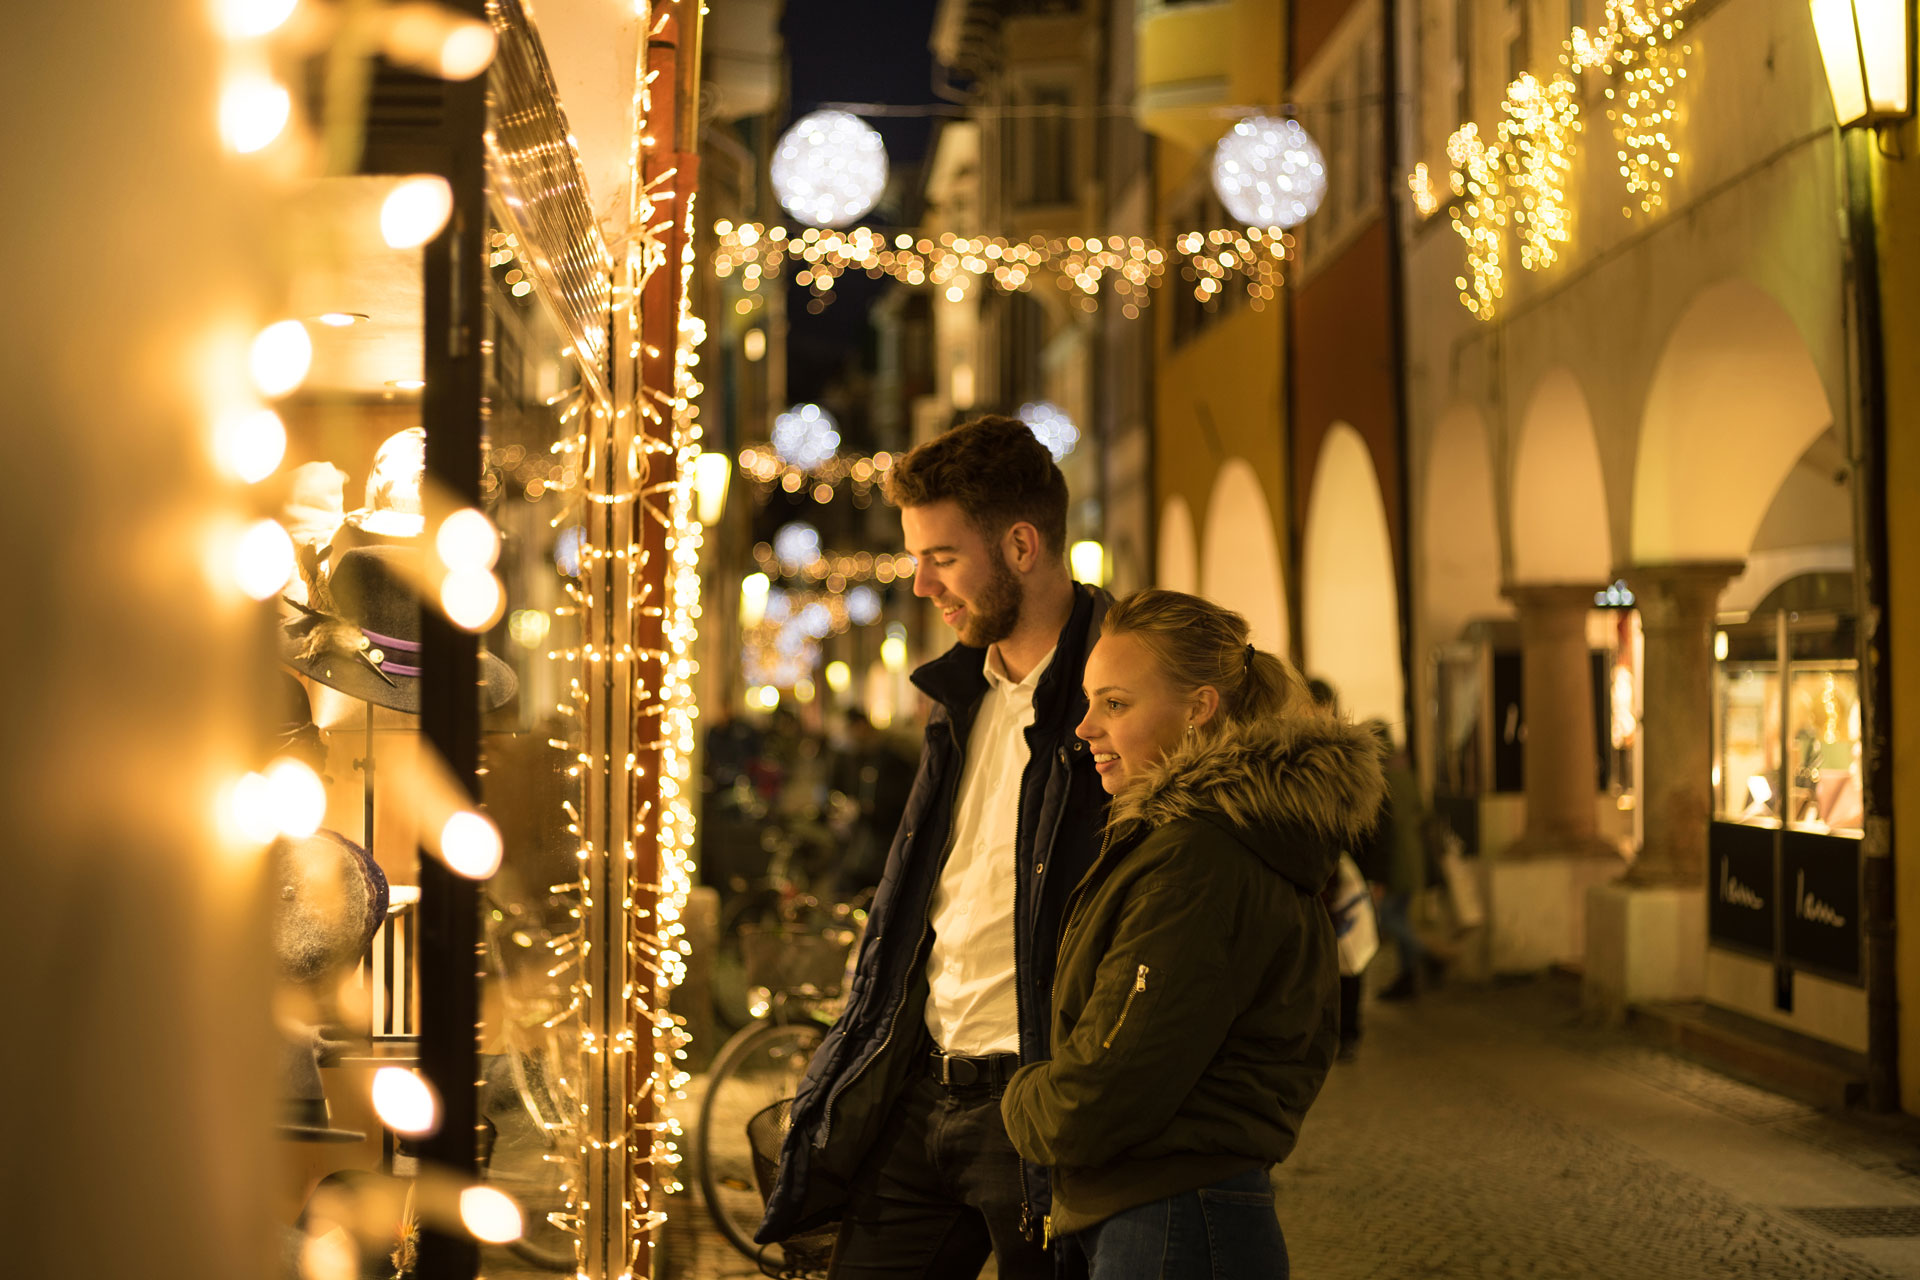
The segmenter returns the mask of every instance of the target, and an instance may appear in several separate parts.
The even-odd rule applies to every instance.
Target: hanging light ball
[[[815,404],[803,403],[795,405],[777,416],[771,434],[771,441],[777,454],[789,465],[809,470],[819,467],[833,458],[840,444],[837,422],[826,410]]]
[[[830,608],[823,602],[815,601],[806,605],[799,614],[797,621],[800,630],[809,637],[820,640],[830,634],[833,628],[833,620]]]
[[[879,619],[882,608],[881,596],[873,587],[863,584],[851,588],[846,597],[846,609],[850,621],[857,625],[869,625]]]
[[[1079,432],[1068,416],[1059,406],[1047,401],[1036,401],[1022,404],[1015,414],[1047,448],[1056,461],[1064,458],[1073,450],[1079,438]]]
[[[771,180],[781,205],[789,214],[810,224],[836,227],[850,224],[873,208],[884,190],[889,170],[884,143],[879,133],[856,116],[839,110],[820,110],[801,117],[778,139],[771,164]]]
[[[1327,182],[1325,162],[1318,147],[1298,120],[1259,115],[1242,118],[1217,144],[1212,162],[1212,183],[1227,212],[1246,226],[1291,228],[1300,224],[1318,208],[1325,194]]]
[[[798,571],[819,558],[821,545],[818,531],[812,526],[802,522],[792,522],[780,527],[776,532],[772,543],[774,554],[781,567],[789,572]]]

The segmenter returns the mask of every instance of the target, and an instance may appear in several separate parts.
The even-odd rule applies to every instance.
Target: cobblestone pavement
[[[1689,1280],[1726,1277],[1832,1280],[1920,1277],[1920,1237],[1841,1238],[1794,1211],[1849,1206],[1904,1209],[1902,1216],[1920,1220],[1920,1180],[1901,1166],[1920,1155],[1910,1133],[1853,1118],[1832,1117],[1577,1020],[1569,989],[1543,983],[1433,995],[1412,1006],[1371,1006],[1359,1063],[1339,1066],[1307,1119],[1299,1149],[1275,1174],[1280,1214],[1300,1280],[1469,1277],[1475,1280]]]
[[[1920,1280],[1920,1130],[1910,1121],[1830,1115],[1685,1061],[1615,1030],[1584,1024],[1571,986],[1546,980],[1507,986],[1448,990],[1407,1005],[1369,1005],[1360,1061],[1338,1067],[1308,1118],[1298,1150],[1276,1173],[1279,1213],[1299,1280]],[[696,1195],[671,1203],[660,1274],[668,1280],[710,1280],[758,1274],[707,1226]],[[1816,1211],[1850,1208],[1881,1211],[1851,1223]],[[1877,1227],[1915,1234],[1873,1237],[1838,1234]]]

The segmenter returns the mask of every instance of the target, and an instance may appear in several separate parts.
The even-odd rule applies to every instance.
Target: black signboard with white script
[[[1787,830],[1782,839],[1783,949],[1787,960],[1798,968],[1857,984],[1861,981],[1861,841],[1853,838]]]
[[[1714,944],[1747,952],[1771,960],[1774,953],[1774,842],[1777,832],[1770,828],[1716,821],[1711,826],[1709,845],[1710,882],[1708,888],[1710,938]]]

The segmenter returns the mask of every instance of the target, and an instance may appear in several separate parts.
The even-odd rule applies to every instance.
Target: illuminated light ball
[[[878,620],[882,606],[881,597],[873,587],[862,584],[853,588],[847,595],[846,606],[849,619],[857,625],[868,625]]]
[[[264,774],[275,823],[280,833],[293,838],[305,838],[313,835],[325,819],[327,800],[324,784],[312,768],[298,760],[284,757],[271,762]]]
[[[524,1229],[524,1220],[519,1206],[505,1193],[489,1186],[472,1186],[461,1191],[459,1201],[461,1220],[467,1231],[477,1239],[485,1243],[506,1244],[520,1239]]]
[[[499,533],[491,521],[481,512],[472,508],[463,508],[452,513],[442,522],[435,539],[436,549],[443,563],[452,571],[483,571],[491,569],[498,560],[501,546]]]
[[[1079,432],[1065,412],[1058,405],[1045,401],[1036,401],[1021,405],[1015,415],[1026,424],[1057,461],[1072,452],[1079,438]]]
[[[783,657],[796,658],[808,648],[811,638],[801,628],[796,619],[783,624],[776,635],[773,648]]]
[[[801,632],[815,639],[822,639],[831,633],[833,624],[831,611],[826,604],[816,601],[804,606],[795,622]]]
[[[780,203],[789,214],[811,224],[836,227],[853,222],[872,209],[885,189],[889,163],[880,133],[854,115],[836,109],[809,113],[795,122],[778,140],[769,172]]]
[[[361,1274],[359,1248],[351,1234],[343,1227],[335,1226],[321,1234],[305,1236],[300,1249],[299,1273],[304,1280],[353,1280]]]
[[[816,694],[816,688],[811,678],[801,678],[795,682],[793,689],[796,701],[802,705],[809,704],[814,701]]]
[[[287,585],[297,567],[294,545],[286,529],[276,521],[269,519],[256,522],[241,534],[234,547],[232,567],[233,580],[242,592],[256,600],[265,600],[277,594]]]
[[[792,598],[786,590],[776,588],[769,591],[766,597],[763,616],[764,620],[781,623],[791,618],[793,613]]]
[[[223,89],[218,107],[220,132],[227,144],[237,153],[250,154],[263,150],[283,132],[291,116],[292,99],[286,88],[264,74],[247,72],[233,76]]]
[[[221,28],[230,38],[241,39],[256,38],[270,33],[285,23],[297,6],[298,0],[222,0],[217,9]]]
[[[422,1136],[432,1133],[438,1125],[438,1105],[430,1085],[413,1071],[404,1067],[390,1066],[381,1068],[375,1073],[371,1086],[371,1099],[375,1111],[386,1127],[397,1133],[410,1136]]]
[[[484,631],[498,621],[504,607],[504,595],[499,581],[490,571],[483,569],[460,569],[449,573],[441,583],[440,601],[443,611],[454,624],[469,632]]]
[[[1212,161],[1212,183],[1227,212],[1247,226],[1293,228],[1317,211],[1327,189],[1326,165],[1318,147],[1298,120],[1259,115],[1241,119],[1217,144]]]
[[[256,388],[264,395],[271,397],[283,396],[297,388],[304,380],[311,366],[313,351],[312,340],[303,324],[296,320],[282,320],[266,327],[255,336],[249,349],[249,369]]]
[[[448,222],[453,208],[452,190],[446,179],[437,175],[417,175],[400,182],[383,200],[380,213],[380,225],[383,241],[393,249],[413,249],[434,238]]]
[[[820,535],[814,527],[803,522],[789,522],[776,531],[772,544],[775,557],[781,567],[789,571],[798,570],[818,559],[821,553]]]
[[[264,408],[222,417],[215,425],[212,451],[223,470],[246,483],[257,483],[273,473],[284,457],[287,441],[284,423],[274,411]]]
[[[810,470],[824,464],[833,458],[840,444],[837,423],[829,412],[815,404],[803,403],[794,406],[777,416],[771,433],[773,447],[782,460],[792,466]]]
[[[461,876],[476,880],[485,880],[498,871],[503,859],[503,845],[501,835],[492,821],[482,814],[471,810],[461,810],[448,818],[440,833],[441,856],[449,868]]]

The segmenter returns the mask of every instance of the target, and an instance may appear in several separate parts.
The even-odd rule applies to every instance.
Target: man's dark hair
[[[1048,550],[1057,556],[1065,553],[1068,494],[1065,480],[1050,453],[1024,422],[1000,415],[985,415],[952,429],[905,454],[889,471],[884,484],[887,500],[897,507],[919,507],[952,500],[977,530],[991,542],[1012,525],[1023,520],[1036,526]]]

